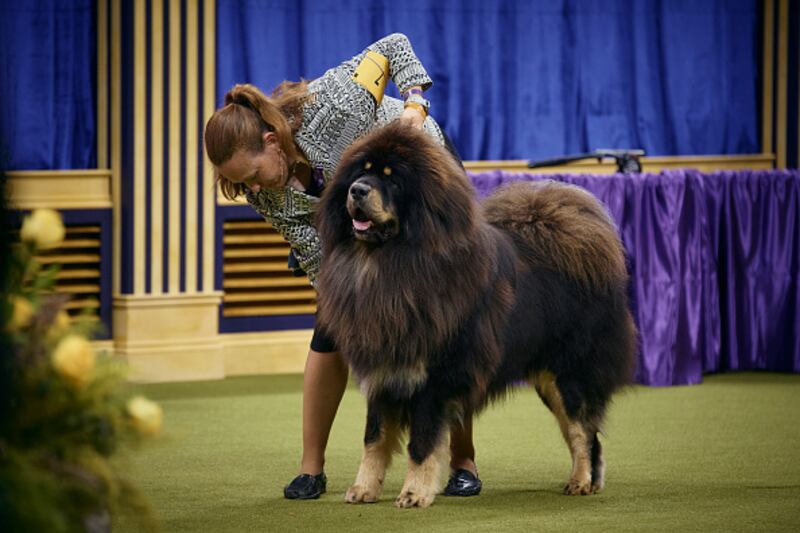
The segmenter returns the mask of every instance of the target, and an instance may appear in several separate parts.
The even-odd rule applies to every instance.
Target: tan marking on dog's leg
[[[378,501],[383,485],[386,470],[390,463],[392,454],[400,451],[400,431],[393,425],[382,427],[380,439],[365,446],[360,466],[354,484],[346,491],[345,501],[349,503],[372,503]]]
[[[556,385],[554,375],[545,371],[533,376],[533,382],[538,392],[545,400],[558,421],[563,436],[570,450],[573,465],[569,481],[564,488],[564,494],[571,495],[583,495],[590,494],[594,491],[591,474],[591,437],[580,423],[571,419],[567,416],[561,395]]]
[[[449,435],[444,435],[430,456],[425,459],[422,464],[418,464],[409,458],[409,466],[403,487],[394,504],[399,508],[427,507],[432,504],[437,493],[441,491],[442,472],[444,472],[449,458]]]
[[[573,463],[572,471],[569,482],[564,488],[564,494],[569,495],[585,495],[593,493],[591,474],[591,467],[590,444],[588,436],[582,425],[576,422],[568,421],[567,440],[572,455]]]

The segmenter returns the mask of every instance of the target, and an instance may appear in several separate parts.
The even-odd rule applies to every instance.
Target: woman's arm
[[[291,245],[295,257],[313,285],[319,272],[322,256],[322,246],[316,230],[313,224],[313,215],[315,199],[293,190],[284,189],[282,190],[265,190],[257,195],[250,193],[246,195],[247,202]]]
[[[335,70],[343,70],[357,82],[364,86],[376,99],[380,103],[387,80],[391,79],[403,94],[414,88],[425,90],[433,84],[424,67],[415,54],[407,37],[399,32],[389,35],[370,45],[364,51],[338,66]],[[376,87],[381,88],[376,93]]]
[[[400,90],[405,101],[405,109],[400,119],[421,128],[428,113],[429,104],[422,95],[423,91],[432,85],[432,81],[414,52],[407,37],[399,32],[387,36],[372,44],[360,54],[342,65],[345,69],[353,69],[352,79],[368,90],[379,105],[382,100],[387,79],[391,79]]]
[[[277,230],[291,246],[294,256],[297,260],[301,269],[305,272],[311,284],[315,286],[316,278],[320,269],[322,257],[322,247],[316,229],[308,223],[292,220],[279,220],[273,217],[264,216],[266,220],[272,224],[273,228]]]
[[[403,94],[415,86],[425,91],[433,84],[424,67],[414,52],[410,42],[404,34],[398,33],[393,33],[370,45],[367,49],[377,53],[387,58],[389,62],[389,77]]]

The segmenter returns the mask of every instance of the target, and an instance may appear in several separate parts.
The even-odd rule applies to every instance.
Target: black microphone
[[[642,169],[640,158],[645,155],[645,151],[641,149],[596,149],[595,152],[600,157],[613,157],[616,161],[618,172],[623,173],[640,173]]]

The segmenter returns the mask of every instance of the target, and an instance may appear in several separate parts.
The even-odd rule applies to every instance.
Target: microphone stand
[[[598,149],[592,152],[565,156],[557,158],[539,161],[529,161],[528,168],[539,168],[565,165],[571,162],[588,159],[597,159],[598,163],[607,157],[615,158],[617,166],[617,171],[621,173],[638,173],[642,172],[642,166],[639,158],[645,155],[645,151],[638,149],[626,149],[622,150],[610,149]]]

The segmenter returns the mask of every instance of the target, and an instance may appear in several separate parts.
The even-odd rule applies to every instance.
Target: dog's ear
[[[474,230],[478,216],[475,190],[461,165],[446,148],[419,130],[408,131],[403,129],[402,153],[404,161],[409,173],[408,188],[414,188],[406,193],[414,200],[406,202],[407,207],[403,222],[409,235],[427,242],[436,249],[444,244],[440,242],[443,238],[458,242],[462,236],[470,236]]]

